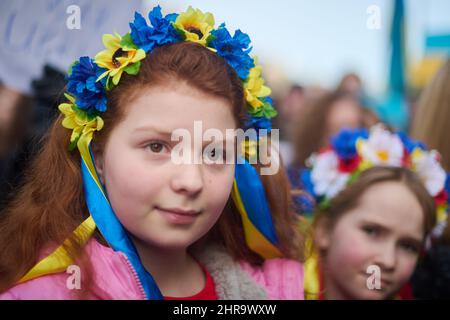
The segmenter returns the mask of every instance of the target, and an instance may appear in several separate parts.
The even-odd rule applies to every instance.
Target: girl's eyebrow
[[[146,125],[144,126],[138,127],[132,131],[133,133],[138,132],[145,132],[150,131],[163,135],[172,135],[172,132],[180,128],[177,128],[171,131],[168,131],[164,129],[151,125]],[[235,137],[231,138],[233,139],[206,139],[203,141],[208,142],[216,142],[220,143],[225,141],[229,141],[230,143],[235,142]]]
[[[142,126],[137,128],[133,130],[133,133],[146,132],[151,131],[163,136],[169,136],[169,138],[172,134],[172,131],[168,131],[164,129],[158,128],[154,126],[150,125],[145,125],[147,126]]]
[[[414,244],[419,246],[422,245],[423,241],[422,239],[418,239],[415,237],[414,237],[407,236],[403,238],[404,240],[414,243]]]
[[[377,221],[365,219],[363,219],[359,222],[362,224],[365,224],[374,225],[381,229],[385,231],[389,231],[390,229],[390,228]]]
[[[169,138],[172,136],[172,131],[168,131],[164,129],[151,125],[147,125],[136,128],[131,132],[133,133],[148,132],[150,131],[162,136]],[[231,139],[210,139],[212,140],[207,139],[203,141],[203,145],[207,145],[211,144],[213,145],[220,144],[224,145],[227,143],[233,145],[235,144],[235,139],[234,137]]]
[[[383,231],[390,232],[391,230],[390,228],[376,221],[372,221],[365,219],[364,219],[360,222],[363,224],[375,225],[379,228],[383,230]],[[406,236],[401,238],[409,241],[416,242],[420,244],[422,243],[422,240],[412,236]]]

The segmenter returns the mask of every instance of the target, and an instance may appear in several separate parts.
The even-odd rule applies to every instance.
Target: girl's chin
[[[367,287],[367,275],[362,274],[353,284],[352,288],[348,288],[348,295],[351,300],[384,300],[390,298],[390,293],[393,289],[391,287],[387,288],[382,286],[380,289],[373,288],[372,290]]]
[[[387,299],[390,295],[389,296],[389,291],[385,289],[369,289],[365,287],[355,292],[354,298],[355,296],[354,300],[383,300]]]

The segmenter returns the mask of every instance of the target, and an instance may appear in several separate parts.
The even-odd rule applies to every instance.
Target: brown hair
[[[80,159],[78,152],[67,152],[71,132],[61,126],[62,116],[60,115],[53,124],[47,136],[43,147],[27,174],[25,183],[4,213],[0,225],[0,292],[10,287],[37,262],[39,252],[47,245],[53,243],[60,244],[65,239],[72,236],[72,232],[88,215],[82,188],[82,180],[79,167]],[[106,126],[93,139],[93,150],[100,153],[114,127],[125,115],[125,108],[141,89],[158,84],[163,85],[171,80],[183,81],[207,94],[223,98],[231,104],[237,123],[241,126],[245,118],[245,104],[242,84],[235,72],[223,59],[198,44],[184,42],[155,49],[142,62],[139,74],[135,76],[123,75],[119,86],[108,92],[108,111],[102,115]],[[280,170],[277,175],[261,177],[268,196],[269,202],[280,243],[280,249],[286,257],[298,259],[302,258],[301,238],[296,227],[296,216],[290,209],[289,186],[284,171]],[[260,263],[261,259],[250,251],[246,245],[238,212],[229,200],[229,209],[221,217],[217,229],[222,242],[233,257],[243,259],[253,263]],[[82,267],[89,267],[89,261],[83,254],[83,249],[76,239],[70,238],[74,247],[69,252],[72,257],[79,259]],[[102,240],[98,232],[97,239]]]
[[[362,195],[372,186],[382,182],[395,181],[403,183],[413,194],[417,199],[424,214],[424,236],[430,232],[436,223],[436,210],[435,203],[423,184],[416,174],[408,169],[401,167],[373,167],[362,172],[356,181],[349,185],[331,200],[329,207],[326,209],[317,209],[314,223],[317,224],[321,219],[326,218],[330,223],[330,228],[347,212],[357,206]]]
[[[294,139],[295,153],[294,162],[296,166],[303,167],[305,166],[305,161],[311,154],[320,150],[321,146],[327,143],[326,139],[327,129],[327,119],[333,105],[337,102],[343,99],[350,99],[359,105],[358,100],[348,93],[336,91],[326,93],[308,102],[306,106],[305,111],[300,119],[298,119],[298,124]],[[360,127],[364,126],[363,119],[363,110],[361,107],[361,122]]]
[[[411,136],[424,142],[429,148],[438,150],[442,156],[442,165],[446,171],[450,171],[450,143],[448,143],[448,125],[450,122],[450,59],[444,65],[437,73],[431,82],[429,86],[425,89],[420,98],[414,119],[411,131]]]

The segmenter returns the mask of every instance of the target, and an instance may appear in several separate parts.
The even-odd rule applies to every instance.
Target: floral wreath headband
[[[69,149],[78,148],[81,156],[81,168],[85,198],[90,215],[72,234],[84,245],[97,228],[113,250],[124,253],[134,268],[147,298],[152,299],[161,299],[162,295],[154,279],[143,266],[136,250],[125,229],[115,215],[96,171],[93,153],[90,147],[95,131],[99,131],[105,126],[100,114],[107,111],[107,92],[120,84],[121,74],[137,75],[142,61],[154,48],[185,41],[198,43],[224,59],[235,71],[242,82],[245,95],[247,112],[249,116],[246,124],[247,128],[271,130],[271,120],[277,113],[269,96],[271,92],[270,88],[264,85],[261,66],[258,65],[257,58],[250,57],[250,40],[248,35],[238,30],[231,36],[224,23],[214,30],[214,15],[189,7],[185,13],[162,16],[159,5],[149,13],[150,26],[143,16],[136,12],[134,19],[130,24],[131,31],[123,36],[107,34],[102,37],[106,49],[98,53],[94,59],[82,57],[69,68],[66,99],[69,101],[58,106],[64,117],[62,125],[72,131]],[[249,248],[265,259],[281,257],[282,253],[277,246],[278,240],[263,185],[257,171],[245,158],[245,162],[235,165],[235,176],[231,196],[241,216],[246,242]],[[69,265],[73,263],[65,248],[71,245],[68,239],[61,246],[34,266],[19,282],[23,282],[43,275],[65,271]],[[263,137],[257,135],[255,144]]]
[[[190,6],[186,12],[179,14],[169,14],[163,17],[161,13],[161,9],[158,5],[149,13],[150,27],[140,13],[135,13],[134,21],[130,23],[131,31],[123,36],[106,34],[102,37],[106,49],[98,53],[94,59],[87,57],[82,57],[69,68],[66,98],[70,101],[59,106],[60,111],[65,115],[63,126],[73,130],[70,148],[83,143],[83,137],[92,139],[93,133],[102,129],[104,125],[100,115],[107,110],[107,103],[106,92],[119,85],[122,74],[137,75],[142,61],[148,53],[152,52],[155,48],[184,41],[197,43],[214,52],[221,57],[233,68],[243,84],[248,116],[246,128],[264,129],[271,130],[271,119],[277,115],[270,97],[271,89],[265,85],[262,76],[262,69],[256,57],[250,57],[250,37],[238,29],[232,37],[224,23],[214,30],[214,16],[210,13],[205,13]]]
[[[440,163],[440,155],[436,150],[428,151],[423,143],[411,139],[403,133],[391,133],[383,125],[379,124],[371,128],[370,132],[364,129],[343,130],[332,138],[330,145],[318,154],[313,154],[307,161],[308,168],[301,171],[301,180],[307,192],[312,195],[320,208],[327,208],[333,198],[349,184],[355,181],[362,172],[374,166],[403,167],[415,172],[424,185],[429,194],[433,197],[437,210],[437,225],[433,231],[434,236],[440,236],[446,224],[450,203],[449,195],[450,191],[450,175],[445,172]],[[302,201],[309,201],[306,196]]]

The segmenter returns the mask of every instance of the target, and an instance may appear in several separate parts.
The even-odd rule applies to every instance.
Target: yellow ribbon
[[[71,265],[73,262],[66,250],[65,247],[69,247],[72,245],[67,238],[62,246],[61,245],[48,256],[39,262],[24,276],[20,279],[18,283],[20,283],[45,275],[49,274],[58,273],[67,270],[67,267]],[[84,245],[92,235],[96,227],[95,222],[90,215],[83,223],[78,226],[74,232],[75,237],[80,240],[80,244]]]
[[[271,242],[267,240],[253,224],[250,220],[241,199],[237,186],[236,181],[234,181],[231,194],[234,201],[236,205],[241,216],[243,225],[245,238],[247,243],[251,250],[261,255],[265,259],[270,259],[275,258],[282,257],[282,254],[277,247],[274,246]]]
[[[313,252],[309,258],[305,261],[304,268],[305,275],[304,280],[304,284],[305,300],[319,300],[320,286],[318,259],[317,252]]]
[[[89,149],[89,145],[92,140],[94,132],[102,129],[103,125],[103,120],[98,116],[90,120],[77,114],[73,106],[74,98],[66,94],[67,97],[71,103],[64,103],[59,106],[59,110],[66,116],[62,123],[65,128],[73,130],[71,138],[71,143],[77,140],[77,146],[82,158],[90,173],[93,177],[103,194],[103,191],[95,169]],[[73,262],[68,253],[66,247],[71,247],[71,243],[67,238],[63,244],[58,247],[49,255],[36,264],[29,272],[18,281],[20,283],[48,274],[58,273],[67,269]],[[81,245],[85,245],[96,229],[96,225],[91,215],[80,224],[73,232],[75,238],[79,239]]]

